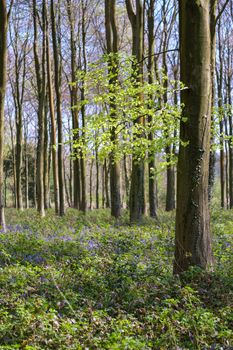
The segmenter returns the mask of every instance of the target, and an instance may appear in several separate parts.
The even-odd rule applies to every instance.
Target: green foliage
[[[179,279],[172,276],[172,267],[174,244],[174,214],[160,213],[160,224],[149,218],[140,226],[129,226],[125,215],[122,220],[116,224],[108,211],[89,212],[86,216],[69,209],[65,218],[58,218],[49,210],[47,217],[43,219],[33,210],[18,213],[14,210],[7,210],[8,233],[0,233],[0,349],[54,350],[83,349],[165,349],[227,349],[233,342],[232,323],[233,319],[232,310],[233,279],[232,268],[232,212],[214,211],[212,217],[212,230],[214,234],[214,247],[216,266],[216,273],[205,273],[197,268],[192,268]]]
[[[225,120],[228,120],[229,116],[231,117],[232,113],[232,106],[227,104],[225,104],[220,107],[214,107],[212,113],[212,122],[211,126],[212,142],[212,149],[215,151],[220,149],[223,147],[224,141],[233,142],[232,136],[227,135],[226,133],[225,124]],[[219,126],[221,122],[222,124],[223,131],[221,134],[220,130]]]
[[[174,91],[185,88],[180,82],[169,80],[169,91],[165,90],[163,81],[169,79],[161,73],[161,82],[156,81],[152,84],[145,82],[141,82],[137,73],[137,64],[134,58],[120,54],[116,55],[104,55],[100,60],[95,63],[90,65],[87,72],[79,71],[77,77],[78,83],[85,87],[86,99],[75,107],[80,111],[83,105],[87,110],[86,126],[73,131],[80,136],[75,142],[74,148],[81,151],[83,155],[91,157],[94,150],[98,149],[98,155],[101,162],[112,152],[116,159],[121,159],[124,154],[132,154],[139,159],[144,158],[148,152],[153,153],[158,153],[163,151],[165,147],[171,144],[177,144],[179,141],[179,135],[174,134],[174,130],[177,130],[181,114],[181,108],[172,104]],[[160,102],[166,91],[169,102],[165,104]],[[113,140],[112,135],[113,130],[118,140]],[[143,118],[145,123],[137,123],[138,119]],[[148,139],[149,133],[154,136],[153,140]]]

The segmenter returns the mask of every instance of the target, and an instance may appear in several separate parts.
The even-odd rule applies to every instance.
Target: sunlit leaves
[[[142,83],[137,74],[137,64],[132,56],[120,55],[110,54],[112,55],[105,55],[98,61],[89,65],[87,72],[79,71],[77,74],[77,84],[84,84],[86,99],[75,107],[80,111],[84,104],[87,114],[85,128],[80,128],[79,135],[85,134],[85,138],[79,137],[75,142],[74,147],[82,152],[82,155],[90,157],[97,148],[100,161],[105,159],[112,152],[116,159],[121,159],[124,154],[129,155],[134,154],[134,157],[145,158],[148,153],[158,153],[163,152],[166,146],[174,143],[178,145],[179,139],[179,134],[174,132],[178,127],[181,116],[181,110],[180,106],[174,106],[173,102],[173,97],[175,90],[179,90],[184,88],[180,82],[170,80],[161,73],[162,79],[168,80],[168,103],[164,104],[161,103],[162,97],[165,92],[163,82],[155,81],[152,85],[145,81]],[[150,133],[153,135],[152,141],[149,137]],[[139,119],[144,121],[138,124]],[[117,136],[113,139],[112,133]]]

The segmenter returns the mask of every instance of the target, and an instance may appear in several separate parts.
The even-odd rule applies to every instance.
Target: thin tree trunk
[[[105,25],[106,35],[107,53],[108,55],[113,54],[112,56],[109,56],[108,67],[109,77],[110,75],[109,84],[109,90],[114,93],[114,85],[116,85],[118,77],[118,59],[117,55],[118,51],[118,34],[116,22],[116,0],[105,0]],[[116,218],[120,217],[121,213],[121,209],[120,176],[120,163],[115,158],[115,150],[118,142],[116,133],[115,126],[111,126],[111,141],[113,145],[113,149],[110,155],[110,183],[111,205],[111,215]],[[110,103],[110,118],[114,120],[116,117],[117,109],[114,96]]]
[[[95,152],[96,160],[96,209],[99,209],[99,163],[98,154],[98,150],[96,147],[96,154]]]
[[[101,170],[102,174],[102,207],[104,210],[105,206],[105,176],[104,165],[102,165],[102,170],[101,168],[102,172]]]
[[[223,80],[223,71],[222,50],[222,44],[220,38],[220,29],[221,23],[219,20],[218,25],[218,40],[219,46],[218,44],[219,60],[219,72],[217,72],[217,84],[218,100],[219,114],[221,118],[220,123],[219,121],[220,139],[220,176],[221,198],[221,207],[225,209],[226,199],[226,195],[225,190],[226,192],[225,171],[225,161],[224,140],[224,116],[222,111],[223,99],[223,86],[222,88]]]
[[[76,60],[77,52],[77,46],[75,37],[74,22],[75,20],[73,15],[72,6],[71,0],[67,0],[67,12],[69,21],[70,31],[70,37],[71,59],[71,78],[73,83],[70,88],[71,102],[71,108],[73,129],[75,130],[73,136],[73,143],[77,142],[79,138],[79,121],[77,105],[78,103],[77,88],[77,84],[75,84],[76,80],[77,64]],[[73,205],[75,209],[80,209],[81,203],[81,193],[80,176],[81,178],[80,171],[80,160],[78,157],[78,151],[75,147],[73,151],[74,152],[73,167]]]
[[[155,7],[154,9],[155,0],[150,0],[147,14],[148,22],[148,57],[149,55],[148,62],[148,83],[153,85],[154,81],[155,60],[154,57],[154,36],[155,38],[154,29],[154,22],[155,20],[154,15]],[[156,170],[155,155],[153,152],[149,152],[148,156],[149,160],[148,165],[149,187],[149,208],[150,216],[157,219],[157,193]],[[149,135],[149,140],[153,143],[154,136],[152,132]],[[152,121],[152,117],[148,115],[148,120],[149,126]],[[151,100],[153,97],[151,95]]]
[[[27,119],[24,126],[24,158],[25,176],[25,208],[28,209],[29,207],[29,177],[28,160],[28,148],[27,150],[28,136],[27,138],[28,131],[26,123],[27,123]]]
[[[3,197],[4,193],[4,183],[3,162],[3,158],[4,136],[4,106],[5,102],[6,82],[7,58],[7,36],[8,18],[6,6],[6,0],[0,0],[0,19],[1,17],[0,26],[0,225],[4,231],[5,229],[4,201]]]
[[[108,175],[109,173],[107,163],[107,159],[105,159],[104,164],[104,173],[105,185],[104,183],[105,189],[106,204],[106,208],[110,208],[109,191],[108,183],[109,183]]]
[[[126,0],[126,4],[128,16],[131,24],[132,30],[132,53],[136,58],[138,64],[134,67],[135,71],[134,73],[138,83],[142,84],[143,82],[143,40],[143,36],[144,30],[143,26],[144,20],[144,8],[143,4],[141,0],[136,0],[136,12],[134,12],[131,0]],[[133,154],[132,163],[131,183],[130,194],[130,221],[133,222],[141,221],[144,213],[145,207],[144,180],[144,160],[142,159],[138,160],[136,156]],[[134,123],[140,124],[144,124],[144,117],[140,115]],[[140,94],[139,98],[142,104],[143,102],[143,96],[144,95]]]
[[[37,15],[36,0],[33,0],[33,13],[34,35],[34,55],[36,75],[37,82],[38,96],[38,134],[37,157],[37,172],[36,170],[37,178],[37,208],[41,216],[45,216],[44,203],[44,141],[44,117],[45,95],[46,88],[45,75],[45,27],[44,10],[44,6],[45,0],[43,2],[43,45],[42,58],[40,63],[38,52],[38,43],[37,20]]]
[[[11,116],[10,119],[10,130],[11,138],[12,156],[12,160],[13,178],[13,196],[14,208],[18,207],[17,206],[16,193],[16,177],[15,160],[15,148],[14,135],[12,121]]]
[[[54,101],[53,86],[51,74],[51,65],[50,52],[49,41],[48,26],[47,9],[45,6],[46,26],[46,50],[47,70],[48,88],[49,106],[50,110],[51,128],[51,133],[50,135],[52,147],[52,159],[53,177],[54,193],[55,213],[58,214],[59,212],[59,195],[58,190],[59,192],[58,183],[58,171],[57,152],[56,129],[55,111],[54,106]]]
[[[48,127],[48,118],[47,114],[48,112],[47,99],[47,95],[46,98],[45,108],[44,117],[44,141],[44,206],[46,211],[49,207],[49,199],[48,180],[48,176],[49,176],[48,172],[49,164],[48,165],[49,159],[49,151],[48,146],[49,146]]]
[[[228,66],[227,71],[228,71],[227,80],[227,97],[228,101],[227,101],[229,106],[228,109],[229,135],[230,136],[229,143],[229,203],[231,210],[233,207],[233,144],[232,139],[233,135],[233,131],[232,110],[232,100],[231,96],[232,92],[232,75],[230,72],[231,68],[230,63],[231,58],[230,53],[230,48],[228,48],[228,63],[227,61]]]
[[[89,207],[91,211],[92,208],[92,196],[93,180],[93,173],[94,159],[91,160],[90,169],[90,177],[89,188],[90,202]]]
[[[61,64],[59,58],[58,48],[58,44],[56,28],[56,18],[54,4],[54,0],[51,0],[51,15],[52,37],[53,46],[54,66],[55,70],[54,74],[55,86],[56,98],[57,118],[58,140],[58,172],[59,194],[59,215],[61,216],[65,215],[64,192],[64,179],[63,156],[63,128],[62,124],[61,101],[61,90],[60,92],[61,84]]]

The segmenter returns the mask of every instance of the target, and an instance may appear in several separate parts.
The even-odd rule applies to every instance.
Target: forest
[[[128,350],[233,350],[233,35],[233,0],[0,0],[0,350]]]

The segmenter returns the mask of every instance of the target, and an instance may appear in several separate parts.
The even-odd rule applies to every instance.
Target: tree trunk
[[[15,161],[15,147],[14,136],[14,132],[13,130],[14,128],[11,117],[10,118],[9,122],[10,124],[10,130],[11,138],[12,156],[12,160],[13,178],[13,196],[14,208],[18,207],[17,206],[16,199],[16,178]]]
[[[126,4],[128,16],[131,24],[132,30],[132,54],[136,57],[137,63],[135,70],[135,76],[137,81],[141,84],[143,83],[143,49],[144,17],[144,8],[143,4],[141,0],[136,0],[136,13],[134,12],[131,0],[126,0]],[[131,184],[130,193],[130,221],[133,222],[141,221],[144,213],[145,207],[144,182],[144,160],[142,159],[139,160],[133,153],[132,164]],[[144,124],[144,117],[139,115],[135,123],[140,124]],[[143,103],[143,96],[141,93],[139,97],[141,103]]]
[[[98,152],[98,148],[96,148],[96,209],[99,209],[99,165]]]
[[[3,158],[4,136],[4,105],[5,101],[6,83],[7,58],[7,35],[8,19],[6,5],[6,0],[0,0],[0,19],[1,17],[0,26],[0,225],[3,230],[5,230],[4,200],[3,198],[4,190],[4,183],[3,162]]]
[[[154,54],[154,39],[155,35],[154,30],[154,22],[155,20],[154,15],[155,7],[154,9],[155,0],[150,0],[147,14],[148,28],[148,57],[149,55],[148,62],[148,80],[149,84],[153,84],[154,82],[155,63]],[[149,208],[150,216],[157,219],[157,193],[156,170],[155,155],[153,152],[149,152],[148,155],[149,162],[148,163],[149,188]],[[149,133],[149,139],[152,143],[154,138],[153,133]],[[152,121],[152,117],[148,115],[148,120],[149,126]],[[154,96],[150,96],[152,100]]]
[[[108,72],[110,77],[109,82],[109,91],[114,93],[114,86],[116,85],[118,76],[118,59],[117,55],[118,51],[118,34],[116,22],[116,0],[105,0],[105,24],[106,38],[107,54],[109,55],[108,66]],[[120,217],[121,213],[121,209],[120,176],[120,163],[115,158],[115,150],[118,142],[115,128],[113,125],[111,128],[111,141],[113,145],[113,149],[110,155],[110,184],[111,206],[111,215],[116,218]],[[115,98],[113,97],[110,103],[110,120],[116,119],[117,107],[116,108]]]
[[[51,135],[50,135],[52,147],[52,161],[53,177],[54,193],[55,213],[58,214],[59,212],[59,205],[58,200],[59,202],[58,175],[57,152],[56,145],[57,147],[56,134],[56,123],[55,116],[54,101],[53,86],[51,74],[51,63],[50,54],[49,39],[48,26],[47,9],[45,6],[46,26],[46,52],[47,68],[48,90],[49,106],[50,110],[51,126]]]
[[[51,16],[52,36],[53,48],[54,66],[55,70],[54,74],[55,86],[56,98],[57,118],[58,140],[58,172],[59,194],[59,215],[61,216],[65,215],[64,192],[65,189],[64,182],[63,155],[63,128],[62,124],[61,101],[61,90],[60,92],[61,84],[61,66],[58,49],[59,49],[59,44],[57,38],[56,23],[56,19],[54,5],[54,0],[51,0]]]
[[[215,72],[216,50],[216,7],[217,3],[216,0],[211,0],[211,2],[210,7],[211,5],[210,14],[210,20],[211,42],[211,75],[212,97],[211,104],[212,108],[213,108],[215,104]],[[215,169],[216,157],[215,150],[211,149],[210,152],[209,173],[208,191],[209,201],[211,200],[215,178]],[[215,136],[211,135],[211,146],[214,142],[214,137]],[[214,123],[213,117],[213,113],[212,112],[211,119],[211,123]]]
[[[230,139],[229,140],[229,201],[230,209],[232,209],[233,207],[233,145],[232,141],[233,133],[232,106],[232,100],[231,96],[232,92],[232,78],[230,62],[231,58],[230,54],[230,50],[228,47],[228,60],[227,65],[228,63],[227,72],[227,97],[228,101],[227,101],[229,106],[228,109],[229,132]]]
[[[27,120],[25,121],[24,130],[24,159],[25,177],[25,208],[28,209],[29,207],[29,177],[28,160],[28,151],[27,147],[28,139],[28,131]]]
[[[109,191],[108,185],[109,181],[109,177],[108,175],[109,173],[107,163],[107,159],[105,159],[104,166],[104,173],[105,185],[104,183],[105,189],[106,204],[106,208],[110,208]]]
[[[91,162],[90,166],[90,170],[89,189],[90,200],[89,207],[90,211],[92,208],[92,196],[93,180],[93,171],[94,159],[92,159]]]
[[[219,72],[217,72],[217,85],[218,101],[218,105],[220,118],[221,118],[219,123],[220,139],[220,177],[221,197],[221,207],[225,209],[226,201],[226,194],[225,161],[224,140],[224,117],[222,109],[223,103],[223,72],[222,47],[220,31],[220,29],[221,23],[219,19],[218,26],[218,38],[219,68]]]
[[[77,54],[77,46],[75,36],[74,23],[75,19],[73,15],[72,6],[71,0],[67,0],[67,12],[69,21],[70,31],[70,38],[71,60],[71,78],[73,83],[70,87],[71,104],[72,122],[72,126],[74,131],[73,138],[73,143],[77,142],[79,138],[79,122],[77,105],[78,103],[78,97],[77,84],[75,84],[76,80],[77,66],[76,58]],[[78,151],[75,147],[73,150],[74,155],[73,164],[73,205],[75,209],[80,209],[81,203],[81,195],[80,176],[81,178],[80,171],[80,160],[78,157]]]
[[[210,0],[181,0],[179,5],[180,25],[180,49],[181,71],[181,81],[189,88],[181,92],[181,101],[184,105],[183,116],[188,118],[186,122],[181,121],[180,132],[181,141],[190,142],[186,147],[180,145],[178,165],[176,226],[175,247],[174,273],[180,273],[188,269],[192,265],[196,265],[205,269],[209,267],[213,264],[213,258],[211,245],[210,228],[210,219],[208,197],[208,189],[210,142],[211,104],[211,42],[210,19]]]
[[[44,141],[44,119],[45,97],[46,86],[45,77],[45,29],[44,10],[44,6],[45,0],[43,2],[43,45],[42,58],[40,63],[38,52],[38,42],[37,19],[37,13],[36,2],[37,1],[33,0],[33,13],[34,35],[34,46],[33,44],[34,52],[35,68],[36,74],[38,94],[38,134],[37,157],[37,192],[37,208],[41,216],[45,216],[44,203]]]
[[[48,127],[48,118],[47,114],[48,112],[47,99],[47,95],[46,98],[45,108],[44,115],[44,159],[44,206],[46,211],[49,207],[49,196],[48,183],[48,179],[49,173],[48,175],[49,163],[49,148]]]

